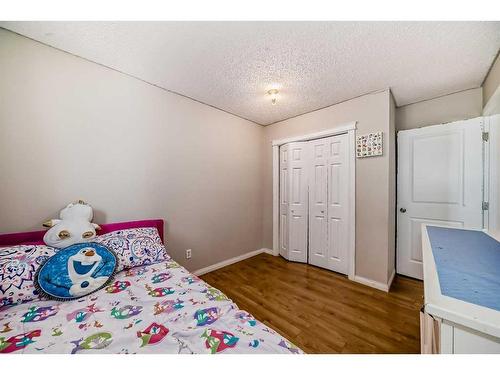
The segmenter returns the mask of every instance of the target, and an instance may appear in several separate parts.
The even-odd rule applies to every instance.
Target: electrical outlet
[[[186,252],[186,259],[190,259],[192,255],[192,249],[187,249]]]

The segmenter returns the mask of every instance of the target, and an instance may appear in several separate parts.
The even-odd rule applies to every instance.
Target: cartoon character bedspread
[[[205,283],[172,260],[143,267],[137,267],[118,273],[113,282],[106,288],[79,300],[65,302],[38,300],[2,309],[0,313],[0,353],[213,353],[301,353],[300,349],[263,324],[257,321],[248,313],[241,310],[221,292]]]

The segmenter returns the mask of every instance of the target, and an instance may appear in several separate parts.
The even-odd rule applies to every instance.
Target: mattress
[[[63,302],[42,299],[5,308],[0,311],[0,353],[79,353],[224,353],[303,353],[300,349],[246,312],[242,310],[220,291],[204,282],[171,259],[161,263],[133,268],[119,273],[108,287],[81,299]]]

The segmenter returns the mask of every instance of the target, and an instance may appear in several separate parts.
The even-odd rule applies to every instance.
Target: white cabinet
[[[343,134],[334,136],[301,142],[291,142],[280,147],[280,227],[280,254],[291,261],[305,262],[348,275],[350,258],[349,249],[350,233],[349,228],[351,216],[349,199],[353,199],[348,192],[351,186],[349,135]]]
[[[479,331],[458,325],[448,321],[441,321],[440,328],[440,354],[500,354],[500,339],[496,337],[485,334]]]
[[[453,354],[500,354],[500,339],[487,335],[481,333],[477,331],[468,329],[464,327],[454,326],[453,329]]]

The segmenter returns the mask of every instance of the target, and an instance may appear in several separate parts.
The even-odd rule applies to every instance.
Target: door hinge
[[[484,211],[489,210],[489,202],[483,202],[482,205],[482,210]]]
[[[486,142],[489,141],[489,132],[483,132],[482,135],[482,140]]]

